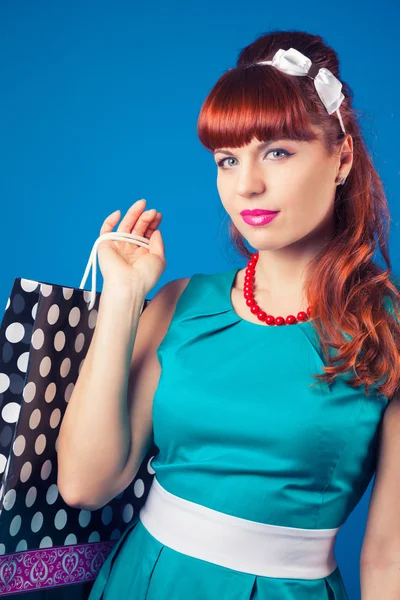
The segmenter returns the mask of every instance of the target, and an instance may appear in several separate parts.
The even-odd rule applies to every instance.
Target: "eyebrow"
[[[290,138],[286,138],[282,137],[282,138],[271,139],[256,146],[256,150],[260,150],[264,148],[273,142],[280,140],[284,141],[282,140],[290,141]],[[218,153],[224,154],[228,155],[233,153],[226,149],[218,149],[214,150],[213,155],[215,155]]]

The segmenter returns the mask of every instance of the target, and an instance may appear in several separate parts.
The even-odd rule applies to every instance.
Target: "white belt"
[[[316,579],[328,576],[337,566],[334,550],[336,535],[340,527],[331,529],[307,529],[270,525],[233,516],[178,497],[165,490],[154,477],[147,499],[139,514],[140,520],[151,535],[163,544],[178,552],[225,567],[250,574],[269,577],[286,578]]]

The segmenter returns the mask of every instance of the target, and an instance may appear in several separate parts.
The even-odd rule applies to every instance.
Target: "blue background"
[[[399,273],[399,89],[397,51],[399,8],[396,2],[367,3],[355,0],[344,8],[314,1],[301,4],[293,0],[283,3],[203,2],[134,2],[35,1],[0,1],[0,196],[1,200],[0,245],[1,266],[0,303],[5,306],[15,276],[79,287],[92,246],[107,215],[119,208],[124,215],[131,204],[141,198],[164,215],[161,226],[166,251],[167,267],[149,298],[167,281],[199,272],[212,272],[246,264],[230,247],[227,216],[221,204],[216,186],[216,164],[197,139],[196,126],[201,104],[219,77],[235,64],[239,50],[271,29],[297,29],[320,35],[339,53],[342,78],[350,84],[369,150],[386,189],[392,217],[390,244],[393,271]],[[359,558],[372,484],[339,533],[335,552],[351,600],[359,600]],[[98,269],[98,291],[102,283]]]

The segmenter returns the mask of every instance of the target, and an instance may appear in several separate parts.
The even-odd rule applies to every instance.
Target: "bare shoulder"
[[[171,280],[161,287],[150,301],[141,314],[139,326],[144,334],[151,334],[153,340],[157,347],[169,326],[178,301],[180,297],[190,280],[190,276]]]
[[[386,425],[388,422],[392,423],[398,420],[400,428],[400,389],[389,401],[384,413],[383,421]]]
[[[145,307],[140,315],[132,361],[132,368],[141,366],[140,364],[145,355],[151,354],[153,357],[153,367],[155,366],[158,347],[167,331],[174,313],[178,301],[182,293],[188,284],[190,277],[185,277],[172,280],[161,286]]]
[[[175,305],[181,294],[190,280],[190,277],[184,277],[171,280],[162,286],[155,295],[153,299],[151,299],[148,306],[154,301],[162,303],[166,303],[167,307],[170,304]]]

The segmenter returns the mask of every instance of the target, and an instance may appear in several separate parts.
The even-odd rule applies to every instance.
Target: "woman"
[[[201,142],[213,153],[218,169],[218,191],[229,218],[233,242],[248,262],[246,268],[182,278],[162,287],[139,318],[142,303],[165,269],[164,245],[158,228],[162,216],[153,209],[144,212],[144,200],[134,204],[119,225],[118,232],[148,237],[149,249],[128,243],[105,241],[98,249],[104,284],[95,334],[62,424],[59,441],[59,489],[71,506],[99,508],[130,484],[153,440],[160,451],[151,463],[156,475],[143,508],[126,530],[101,569],[89,599],[184,600],[343,600],[348,599],[334,554],[335,535],[363,495],[376,469],[379,445],[384,443],[386,459],[393,451],[393,426],[400,432],[398,401],[400,335],[397,287],[392,283],[385,225],[388,209],[382,185],[367,153],[351,103],[350,88],[340,80],[336,53],[318,36],[296,31],[277,32],[261,36],[241,52],[236,67],[221,76],[202,107],[197,128]],[[380,465],[374,495],[386,504],[384,513],[373,498],[362,554],[362,592],[372,594],[378,581],[382,598],[400,591],[400,581],[381,568],[400,544],[400,533],[389,524],[398,518],[390,488],[395,482],[397,460]],[[388,269],[382,270],[373,261],[376,236]],[[103,223],[101,234],[112,232],[120,217],[118,210]],[[273,217],[244,214],[253,211],[273,211]]]

